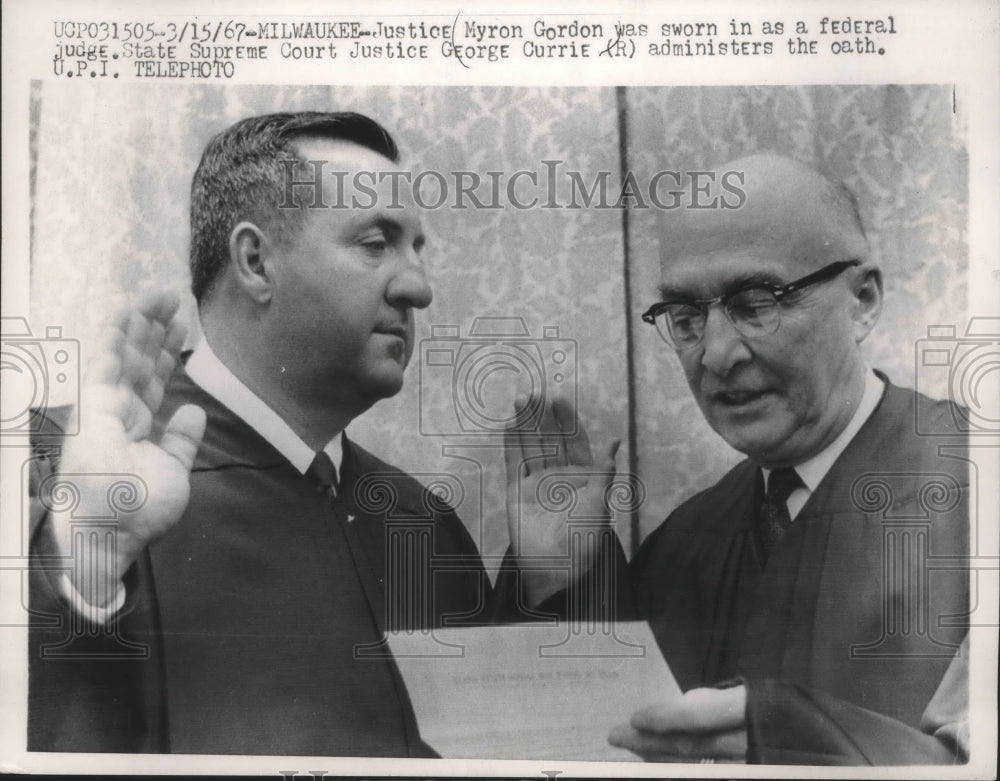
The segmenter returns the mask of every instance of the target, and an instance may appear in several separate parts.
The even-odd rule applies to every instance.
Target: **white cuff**
[[[126,588],[120,580],[117,585],[117,592],[114,601],[103,607],[95,606],[86,601],[73,584],[68,574],[63,573],[60,583],[61,594],[70,604],[74,612],[82,616],[91,623],[105,625],[124,605],[126,598]]]

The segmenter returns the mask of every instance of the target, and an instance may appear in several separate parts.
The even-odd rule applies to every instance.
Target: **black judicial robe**
[[[178,370],[157,419],[164,422],[180,404],[193,403],[205,408],[209,425],[191,475],[191,500],[181,520],[126,574],[127,605],[106,628],[95,628],[70,613],[58,594],[46,524],[36,524],[31,592],[29,750],[375,756],[434,756],[419,738],[412,709],[392,657],[381,643],[384,629],[417,629],[490,620],[494,597],[473,539],[451,509],[413,479],[345,439],[340,488],[332,509],[323,495],[262,437]]]
[[[633,602],[627,607],[648,620],[683,690],[740,678],[747,684],[749,759],[756,762],[802,764],[902,764],[956,761],[952,748],[919,731],[921,717],[962,641],[968,608],[969,493],[967,440],[956,432],[957,407],[888,385],[881,403],[814,492],[765,564],[761,554],[755,520],[763,489],[759,468],[744,460],[713,486],[684,503],[646,540],[628,568]]]

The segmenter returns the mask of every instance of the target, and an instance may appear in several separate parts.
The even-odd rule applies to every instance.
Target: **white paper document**
[[[645,706],[679,697],[680,690],[646,622],[601,626],[526,624],[390,634],[389,641],[414,707],[422,738],[443,757],[487,759],[635,760],[634,754],[608,745],[607,737],[613,726],[627,722],[633,712]]]

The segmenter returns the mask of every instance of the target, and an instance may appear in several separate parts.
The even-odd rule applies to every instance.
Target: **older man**
[[[650,623],[686,695],[680,701],[647,708],[612,735],[612,741],[650,759],[706,759],[803,764],[894,764],[956,761],[963,750],[957,737],[964,693],[961,616],[968,610],[967,571],[927,572],[925,554],[961,559],[968,551],[968,480],[962,437],[952,436],[953,451],[938,450],[943,438],[918,436],[915,421],[929,421],[939,434],[957,434],[957,408],[897,387],[866,365],[860,346],[877,322],[882,304],[882,283],[849,192],[804,165],[777,156],[761,154],[719,168],[742,174],[747,202],[738,210],[680,210],[666,219],[662,247],[662,300],[643,314],[677,355],[697,403],[714,431],[747,458],[716,484],[684,503],[648,538],[628,568],[632,607]],[[888,524],[910,520],[913,534],[890,537]],[[899,550],[908,541],[922,550]]]
[[[175,372],[184,335],[176,317],[177,297],[150,294],[120,318],[87,385],[80,435],[67,441],[56,478],[79,492],[76,506],[69,509],[41,493],[34,537],[29,725],[31,750],[390,756],[433,755],[421,741],[402,681],[382,641],[384,630],[439,627],[447,616],[480,622],[491,610],[492,592],[473,541],[456,515],[415,481],[347,440],[343,432],[349,422],[400,389],[413,346],[414,310],[428,306],[432,294],[420,260],[424,239],[418,212],[405,189],[389,190],[398,171],[396,145],[381,126],[360,114],[308,112],[249,118],[220,133],[206,148],[192,185],[192,279],[205,339]],[[108,487],[101,474],[140,477],[148,501],[121,510],[113,537],[87,528],[86,518],[107,515]]]

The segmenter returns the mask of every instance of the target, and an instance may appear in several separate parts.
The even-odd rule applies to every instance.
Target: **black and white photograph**
[[[996,77],[998,19],[985,3],[973,3],[940,41],[968,33],[973,16],[989,34],[933,64],[914,56],[929,33],[918,7],[802,6],[472,10],[466,7],[181,10],[4,6],[4,128],[3,389],[0,631],[4,638],[0,769],[32,773],[575,777],[996,777],[1000,270]],[[10,38],[20,23],[35,43],[14,63]]]

